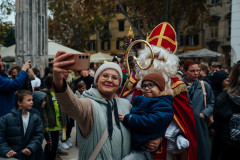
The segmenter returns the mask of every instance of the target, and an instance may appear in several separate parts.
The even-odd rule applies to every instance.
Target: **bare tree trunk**
[[[121,2],[119,1],[121,0],[117,0],[117,2],[121,10],[125,17],[133,28],[134,31],[138,33],[141,38],[145,40],[146,38],[141,31],[137,29],[129,17],[126,11],[125,11],[123,6]]]

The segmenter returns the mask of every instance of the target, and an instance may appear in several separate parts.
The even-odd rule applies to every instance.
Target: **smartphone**
[[[64,69],[76,71],[84,70],[88,70],[90,66],[90,55],[88,54],[73,54],[72,56],[66,59],[67,61],[72,60],[76,61],[75,62],[74,64],[68,65],[64,67]]]

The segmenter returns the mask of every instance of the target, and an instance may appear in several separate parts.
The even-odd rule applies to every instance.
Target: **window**
[[[218,36],[218,26],[217,25],[213,25],[210,29],[211,34],[211,38],[217,38]]]
[[[101,50],[107,51],[105,50],[110,50],[110,41],[106,40],[108,41],[104,40],[106,41],[102,41],[101,44]]]
[[[210,38],[217,38],[218,36],[218,23],[221,17],[220,17],[216,15],[212,15],[210,18],[209,24]]]
[[[212,45],[208,47],[210,48],[209,49],[213,51],[217,52],[218,46],[216,45]]]
[[[141,19],[139,19],[135,21],[135,25],[137,29],[142,29],[143,27],[143,20]]]
[[[116,41],[116,49],[121,50],[125,49],[124,48],[124,40],[122,39],[120,39]]]
[[[188,39],[189,43],[189,46],[193,46],[194,44],[194,37],[193,36],[189,36],[189,41]]]
[[[104,26],[104,30],[109,31],[109,23],[106,23]]]
[[[183,45],[184,40],[183,42],[183,36],[181,34],[179,37],[178,35],[177,43],[178,41],[178,46],[183,46],[184,44]]]
[[[88,50],[91,51],[95,51],[95,40],[92,40],[88,42]]]
[[[189,46],[195,46],[199,44],[199,35],[187,35],[186,38],[186,45]]]
[[[124,20],[119,20],[119,31],[124,31]]]
[[[217,4],[217,0],[210,0],[210,4],[212,5],[216,5]]]

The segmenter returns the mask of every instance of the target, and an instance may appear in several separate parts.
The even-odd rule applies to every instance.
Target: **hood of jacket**
[[[240,107],[240,96],[234,96],[230,93],[228,93],[229,97],[232,101],[233,103]]]
[[[21,114],[22,111],[17,109],[16,107],[13,107],[11,111],[12,114],[17,115]]]
[[[227,72],[223,71],[219,71],[215,72],[211,78],[211,85],[212,89],[221,90],[222,90],[222,82],[225,81],[223,80],[227,78],[229,74]]]
[[[33,94],[33,108],[34,108],[40,112],[41,114],[43,109],[42,106],[41,108],[42,103],[46,96],[46,93],[44,92],[38,91],[34,91]]]
[[[90,88],[90,89],[83,92],[82,96],[86,98],[89,98],[101,104],[107,105],[107,100],[102,97],[99,91],[95,88]],[[115,93],[114,97],[116,100],[117,102],[119,99]],[[112,102],[112,98],[110,101]]]

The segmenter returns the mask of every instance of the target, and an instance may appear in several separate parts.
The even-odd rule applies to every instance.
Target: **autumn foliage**
[[[74,0],[76,1],[68,0],[48,0],[49,8],[52,13],[52,17],[49,17],[49,38],[57,40],[64,45],[83,52],[86,48],[86,43],[90,36],[95,33],[99,30],[104,27],[104,25],[110,21],[114,14],[115,5],[113,1],[108,1],[104,2],[103,0]]]

